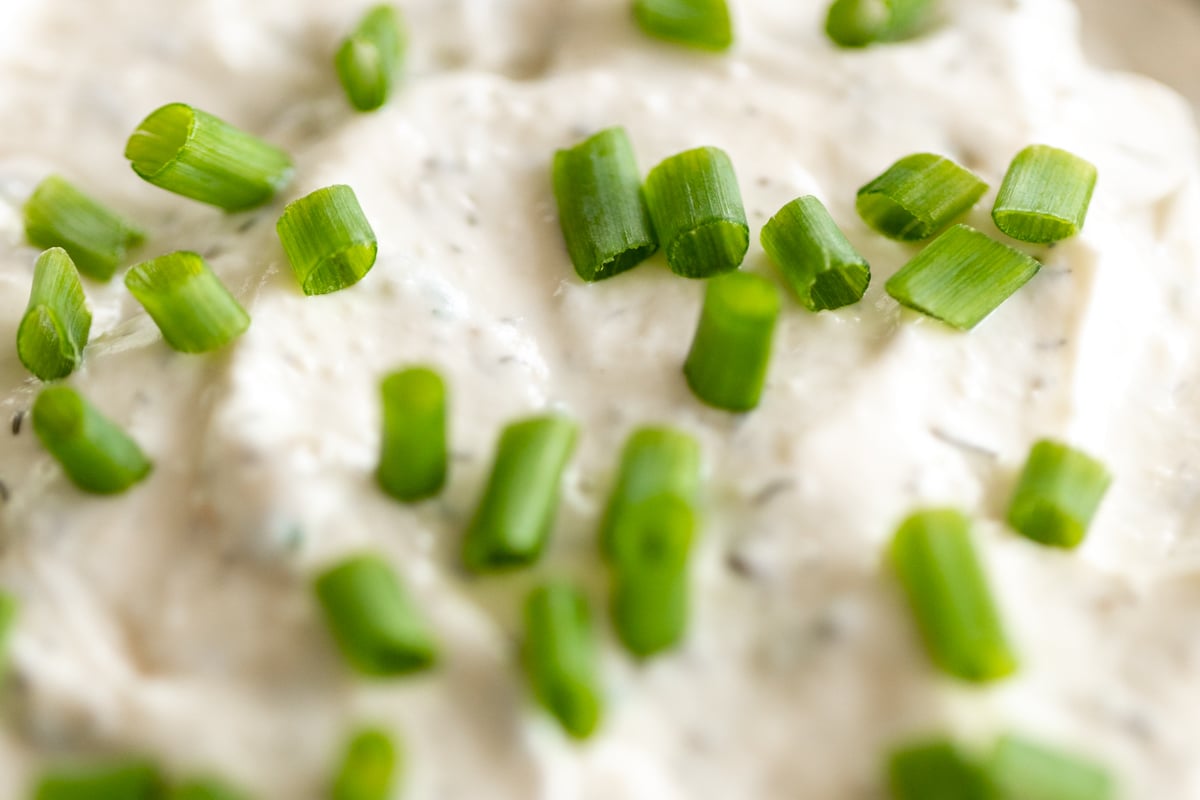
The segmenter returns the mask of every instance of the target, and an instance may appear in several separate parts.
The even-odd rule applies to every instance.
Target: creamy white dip
[[[151,234],[139,256],[198,249],[253,314],[252,329],[228,351],[205,358],[174,353],[120,283],[86,285],[96,320],[84,367],[70,381],[134,436],[157,463],[151,478],[119,498],[89,498],[71,487],[21,419],[37,390],[10,345],[0,346],[0,583],[20,596],[7,733],[0,734],[0,797],[18,797],[45,758],[64,752],[148,752],[177,774],[217,771],[265,800],[319,798],[345,732],[364,719],[393,727],[408,750],[407,797],[434,800],[669,800],[881,797],[880,755],[904,737],[943,730],[982,740],[1010,728],[1089,753],[1111,765],[1132,799],[1200,797],[1200,636],[1200,232],[1200,177],[1191,111],[1178,96],[1148,79],[1094,70],[1081,57],[1077,12],[1067,0],[962,0],[949,6],[945,27],[914,44],[839,52],[821,34],[824,0],[736,0],[737,45],[726,57],[696,54],[645,38],[630,22],[625,0],[406,0],[411,39],[409,79],[389,107],[368,116],[352,113],[330,68],[331,52],[366,4],[312,1],[4,0],[0,19],[0,343],[12,342],[28,295],[36,251],[24,243],[19,206],[43,176],[57,171],[142,224]],[[627,126],[643,167],[699,144],[725,148],[738,170],[754,240],[745,268],[770,274],[756,231],[787,200],[816,193],[874,267],[874,281],[861,305],[816,316],[787,301],[763,405],[744,418],[706,409],[691,397],[680,373],[703,290],[654,261],[611,281],[586,286],[574,276],[557,227],[548,173],[552,151],[613,123]],[[529,700],[516,662],[519,600],[540,575],[578,576],[602,610],[605,590],[593,539],[620,443],[635,425],[668,421],[699,436],[709,465],[709,521],[696,558],[694,627],[683,649],[639,667],[604,632],[608,713],[599,736],[583,748],[569,743]],[[899,309],[881,287],[915,250],[870,233],[852,210],[855,190],[898,157],[918,150],[945,153],[997,185],[1012,155],[1034,141],[1067,148],[1095,162],[1101,176],[1084,235],[1049,251],[1043,272],[969,335]],[[1023,666],[1018,676],[984,692],[957,687],[934,671],[880,553],[901,515],[922,504],[952,504],[970,511]],[[534,572],[470,580],[456,566],[461,533],[484,481],[496,432],[509,419],[552,406],[574,415],[585,433],[568,470],[552,547]],[[126,136],[149,110],[172,100],[195,104],[289,149],[299,168],[294,185],[273,206],[231,217],[138,180],[121,155]],[[309,576],[328,561],[368,548],[391,559],[435,624],[446,658],[429,676],[372,685],[353,678],[332,648],[311,597]],[[442,497],[413,508],[393,503],[374,486],[380,375],[413,361],[439,366],[452,388],[453,473]],[[1043,435],[1069,439],[1105,460],[1117,477],[1084,548],[1056,553],[1021,539],[1001,525],[1006,500],[1031,442]],[[302,296],[275,237],[282,202],[332,182],[351,183],[380,238],[380,261],[359,286],[323,298]],[[991,232],[989,194],[968,221]]]

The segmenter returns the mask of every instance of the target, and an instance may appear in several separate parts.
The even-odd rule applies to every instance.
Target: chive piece
[[[649,36],[706,50],[717,51],[727,50],[733,43],[732,25],[726,0],[634,0],[634,16],[639,26]]]
[[[1111,482],[1111,477],[1104,465],[1087,454],[1056,441],[1042,440],[1034,444],[1022,471],[1008,511],[1007,522],[1024,536],[1042,544],[1070,549],[1079,545],[1085,537],[1088,527]]]
[[[1009,735],[1000,739],[989,761],[988,770],[995,789],[995,800],[1110,800],[1116,796],[1115,782],[1103,767],[1075,755],[1048,748],[1040,744]]]
[[[98,280],[107,281],[124,261],[128,252],[143,242],[143,233],[130,223],[59,176],[53,175],[41,181],[25,204],[23,211],[26,237],[33,246],[43,248],[60,247],[67,251],[82,273]]]
[[[747,411],[757,407],[765,383],[774,331],[781,304],[778,290],[770,280],[748,273],[736,272],[711,281],[707,287],[696,332],[684,365],[684,373],[694,394],[706,404],[730,411]]]
[[[1001,184],[992,214],[996,227],[1009,236],[1020,241],[1042,244],[1055,242],[1075,236],[1083,227],[1097,178],[1097,170],[1091,163],[1067,151],[1043,145],[1033,145],[1024,149],[1014,158]]]
[[[37,259],[29,302],[17,332],[17,353],[23,365],[40,380],[48,381],[66,377],[78,367],[82,360],[82,351],[88,340],[92,319],[76,267],[65,249],[55,247],[45,251]]]
[[[1033,277],[1040,268],[1039,262],[1031,257],[1005,245],[966,225],[960,224],[943,233],[910,261],[886,283],[886,290],[897,302],[963,330],[972,329]]]
[[[150,473],[152,466],[136,443],[74,390],[66,386],[56,385],[42,390],[33,404],[33,429],[44,447],[60,464],[71,481],[83,491],[98,494],[113,494],[122,492],[143,479]]]
[[[870,280],[870,265],[851,245],[821,202],[815,196],[803,196],[787,204],[763,226],[760,237],[764,250],[777,265],[801,302],[811,311],[834,309],[855,303],[862,299]]]
[[[887,765],[888,783],[892,800],[992,800],[987,776],[982,767],[948,740],[938,739],[908,745],[895,750],[890,754]]]
[[[1017,663],[1008,643],[982,567],[971,537],[969,520],[954,509],[931,509],[917,512],[908,517],[896,532],[890,547],[890,559],[903,587],[931,657],[942,670],[963,680],[982,683],[1004,677],[1015,671]]]
[[[166,792],[165,783],[157,767],[145,761],[130,761],[113,763],[64,765],[46,770],[38,780],[34,794],[34,800],[160,800]]]
[[[652,169],[645,182],[644,193],[651,218],[670,267],[675,273],[687,278],[705,278],[735,270],[741,263],[748,248],[749,230],[740,192],[732,163],[723,151],[714,147],[702,147],[671,156]]]
[[[487,485],[465,537],[463,552],[464,564],[473,571],[489,571],[529,565],[538,559],[547,541],[556,510],[561,477],[577,437],[577,425],[569,419],[555,414],[530,418],[508,425],[501,434]]]
[[[425,622],[390,566],[382,558],[372,555],[350,557],[321,573],[315,581],[315,591],[330,629],[348,663],[364,675],[383,677],[412,673],[432,667],[436,659],[435,645]]]
[[[902,158],[858,191],[856,205],[859,214],[870,227],[887,237],[902,241],[918,241],[932,237],[977,203],[987,189],[987,184],[972,173],[944,157],[926,153],[919,153]]]
[[[2,680],[7,666],[7,642],[12,630],[16,624],[20,606],[16,597],[0,589],[0,680]]]
[[[553,163],[553,183],[561,228],[571,260],[579,277],[590,282],[608,278],[637,266],[657,250],[657,243],[642,194],[640,178],[632,145],[625,130],[620,127],[612,127],[598,133],[571,148],[557,151]]]
[[[187,353],[201,353],[219,349],[244,333],[250,325],[250,317],[200,255],[193,252],[177,251],[136,265],[125,274],[125,285],[158,326],[167,343],[176,350]]]
[[[376,260],[377,242],[375,234],[364,214],[353,190],[348,185],[333,185],[315,191],[288,204],[277,223],[277,232],[293,270],[306,296],[326,294],[354,285],[370,271]]]
[[[389,374],[382,383],[383,430],[380,459],[376,474],[378,483],[386,493],[403,502],[414,502],[436,495],[444,485],[447,468],[446,420],[446,390],[441,377],[431,369],[416,367]]]
[[[342,85],[352,105],[359,111],[372,111],[383,106],[400,74],[407,45],[405,32],[400,16],[391,5],[381,4],[369,9],[350,36],[344,40],[335,56],[335,67]]]
[[[173,788],[169,795],[170,800],[246,800],[246,795],[221,781],[201,778],[189,780]]]
[[[525,624],[526,636],[523,651],[523,662],[533,694],[541,705],[557,719],[567,733],[578,739],[588,738],[598,727],[602,710],[602,695],[596,675],[597,656],[591,616],[585,596],[575,587],[560,583],[547,583],[531,591],[525,606]]]
[[[830,6],[826,21],[826,33],[834,43],[847,48],[863,47],[876,42],[891,42],[906,39],[919,32],[929,20],[934,4],[931,0],[836,0]]]
[[[231,211],[244,210],[267,202],[291,181],[294,170],[290,157],[283,151],[203,111],[181,103],[172,103],[158,109],[145,118],[130,136],[124,153],[136,174],[150,183],[171,192]]]
[[[332,800],[386,800],[390,797],[399,771],[400,756],[391,735],[385,730],[374,728],[359,730],[352,736],[346,746],[339,769],[334,781],[331,794]]]

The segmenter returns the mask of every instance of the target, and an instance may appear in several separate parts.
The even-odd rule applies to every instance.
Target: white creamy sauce
[[[29,291],[36,251],[24,242],[19,206],[41,177],[57,171],[143,225],[151,235],[139,258],[183,248],[201,251],[254,316],[251,330],[225,353],[201,357],[173,353],[119,281],[86,284],[96,321],[83,368],[69,381],[135,437],[157,464],[149,480],[115,499],[75,491],[20,418],[38,389],[8,345],[0,346],[0,583],[19,595],[24,611],[12,641],[11,725],[0,737],[0,797],[18,797],[46,758],[68,752],[148,752],[177,774],[216,771],[266,800],[319,798],[344,734],[359,721],[382,721],[405,739],[407,797],[435,800],[878,799],[881,755],[898,739],[942,730],[981,740],[1011,728],[1092,754],[1113,766],[1130,798],[1200,797],[1200,637],[1200,232],[1197,138],[1185,101],[1149,79],[1092,69],[1081,56],[1077,11],[1065,0],[960,0],[940,30],[912,44],[840,53],[821,34],[824,0],[735,0],[737,47],[725,57],[696,54],[643,37],[622,0],[406,0],[411,44],[407,82],[382,112],[353,114],[330,68],[330,54],[366,4],[299,1],[5,0],[0,23],[0,343],[12,343]],[[743,417],[706,409],[689,394],[680,372],[704,287],[670,274],[660,257],[615,280],[586,286],[574,276],[557,227],[548,173],[552,151],[613,123],[628,128],[643,167],[698,144],[726,148],[738,171],[754,240],[744,268],[772,275],[756,232],[785,201],[816,193],[873,266],[873,282],[862,304],[818,316],[787,300],[762,407]],[[583,580],[599,613],[606,593],[593,539],[620,445],[635,425],[669,421],[697,435],[707,452],[709,520],[695,562],[694,624],[686,647],[643,666],[630,662],[603,625],[607,718],[593,743],[574,746],[530,702],[516,661],[520,599],[538,577],[561,573]],[[1034,141],[1065,147],[1097,163],[1101,177],[1084,234],[1047,252],[1043,272],[969,335],[901,310],[881,288],[916,249],[871,234],[853,211],[854,190],[903,154],[933,150],[959,160],[996,186],[1013,154]],[[933,670],[880,551],[901,516],[923,504],[952,504],[970,511],[1023,668],[1015,677],[983,692],[955,686]],[[504,422],[546,408],[564,409],[582,424],[548,555],[535,570],[500,578],[467,578],[458,567],[459,543]],[[171,100],[193,103],[288,149],[299,167],[294,184],[270,207],[230,216],[144,184],[121,157],[126,136],[149,111]],[[436,628],[446,658],[426,677],[362,683],[342,665],[317,615],[309,579],[323,564],[366,548],[383,553],[404,577]],[[452,387],[452,476],[442,497],[412,508],[393,503],[374,486],[380,375],[405,363],[436,364]],[[1020,539],[1000,522],[1016,473],[1034,439],[1065,437],[1104,459],[1117,478],[1083,548],[1057,553]],[[303,297],[274,234],[283,202],[336,181],[352,184],[380,239],[380,260],[359,286],[325,297]],[[989,194],[968,220],[991,233]]]

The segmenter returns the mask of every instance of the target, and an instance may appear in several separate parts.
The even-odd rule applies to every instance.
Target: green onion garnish
[[[949,741],[939,739],[905,746],[891,752],[887,763],[888,783],[891,800],[993,800],[987,777],[982,767]]]
[[[862,47],[873,43],[896,41],[910,37],[924,27],[935,4],[932,0],[835,0],[829,9],[826,21],[826,34],[837,44],[843,47]]]
[[[757,406],[765,383],[774,331],[781,304],[778,289],[768,279],[748,273],[736,272],[711,281],[707,287],[697,329],[684,366],[684,373],[694,394],[709,405],[731,411],[748,411]]]
[[[644,32],[653,37],[702,49],[720,51],[728,49],[733,43],[732,26],[726,0],[634,0],[634,17]]]
[[[1037,260],[1003,244],[966,225],[960,224],[943,233],[910,261],[886,283],[886,291],[900,303],[964,331],[973,328],[1034,276],[1041,266]]]
[[[1010,505],[1007,518],[1010,525],[1024,536],[1043,544],[1073,549],[1082,542],[1092,518],[1111,483],[1111,477],[1104,465],[1087,454],[1058,442],[1043,440],[1033,446],[1020,477]]]
[[[92,319],[76,267],[65,250],[57,247],[43,252],[36,262],[30,300],[17,332],[17,353],[23,365],[39,379],[46,381],[64,378],[77,368],[82,360],[82,351],[88,340]]]
[[[38,185],[23,208],[26,237],[33,246],[43,248],[60,247],[67,251],[82,273],[94,279],[107,281],[124,261],[128,252],[142,242],[144,237],[140,230],[59,176],[49,176]]]
[[[1083,758],[1013,736],[1005,736],[1000,739],[988,764],[988,771],[995,789],[994,800],[1110,800],[1116,796],[1116,783],[1104,768]]]
[[[333,185],[315,191],[288,204],[277,223],[277,232],[294,272],[306,295],[318,295],[332,292],[354,285],[367,274],[375,263],[377,252],[376,236],[365,216],[351,187],[344,185]]]
[[[412,502],[428,498],[439,492],[444,484],[447,470],[446,417],[446,390],[441,377],[430,368],[416,367],[393,373],[386,377],[381,385],[383,426],[380,461],[376,473],[378,483],[385,492],[402,502]]]
[[[614,127],[600,132],[569,149],[556,151],[553,164],[553,183],[560,223],[569,255],[578,275],[585,281],[595,281],[611,277],[638,265],[657,250],[657,243],[642,193],[642,185],[632,145],[624,128]]]
[[[972,173],[944,157],[926,153],[905,156],[858,191],[856,206],[859,214],[870,227],[887,237],[903,241],[917,241],[932,237],[977,203],[987,189],[987,184]]]
[[[221,781],[213,779],[192,779],[173,787],[168,796],[170,800],[247,800],[246,795]]]
[[[315,582],[315,592],[324,612],[325,619],[346,660],[362,674],[382,677],[405,674],[430,668],[436,660],[435,644],[421,615],[387,562],[375,555],[361,555],[346,559],[320,574]]]
[[[331,800],[386,800],[391,797],[399,768],[400,757],[391,735],[382,729],[369,728],[356,732],[346,745],[340,766],[332,787]]]
[[[834,309],[858,302],[863,296],[870,280],[870,265],[851,245],[821,202],[814,196],[803,196],[787,204],[763,227],[760,237],[764,250],[778,266],[801,302],[811,311]]]
[[[0,589],[0,679],[3,678],[7,660],[7,642],[11,631],[15,626],[19,610],[19,604],[16,597]]]
[[[1008,643],[982,567],[975,551],[968,519],[958,511],[950,509],[933,509],[914,513],[905,520],[895,534],[890,549],[890,559],[903,587],[931,657],[942,670],[965,681],[986,682],[1004,677],[1015,671],[1017,663]]]
[[[113,494],[122,492],[148,475],[153,467],[135,442],[73,389],[59,385],[43,389],[33,404],[33,429],[46,450],[60,463],[70,480],[81,490],[98,494]]]
[[[587,738],[598,726],[602,709],[602,695],[596,675],[597,658],[591,616],[585,596],[575,587],[560,583],[548,583],[537,588],[529,595],[525,607],[525,640],[523,650],[523,662],[533,694],[544,708],[553,715],[570,735],[579,739]]]
[[[352,105],[360,111],[372,111],[384,105],[400,73],[407,45],[405,31],[400,16],[392,6],[384,4],[370,8],[353,32],[342,44],[335,56],[335,66],[340,80]]]
[[[294,171],[291,159],[285,152],[205,112],[181,103],[173,103],[162,107],[151,113],[129,137],[124,156],[131,161],[133,170],[146,181],[171,192],[231,211],[247,209],[267,202],[290,182]]]
[[[157,767],[145,761],[130,761],[117,763],[64,765],[52,768],[43,773],[39,779],[33,796],[35,800],[160,800],[166,794],[166,785]]]
[[[992,213],[993,219],[1000,230],[1014,239],[1034,243],[1051,243],[1076,235],[1083,227],[1097,177],[1097,170],[1091,163],[1066,151],[1043,145],[1032,145],[1021,151],[1013,160],[1000,187]]]
[[[222,347],[245,332],[250,324],[250,317],[199,254],[185,251],[176,251],[136,265],[125,274],[125,285],[158,326],[168,344],[176,350],[188,353],[208,352]]]
[[[671,270],[684,277],[705,278],[734,270],[740,265],[748,248],[749,230],[740,192],[732,163],[724,151],[714,147],[702,147],[671,156],[652,169],[645,182],[644,193],[653,224]]]
[[[467,568],[476,571],[497,570],[531,564],[538,559],[547,541],[557,506],[561,477],[577,437],[577,425],[564,416],[549,415],[530,418],[508,425],[501,434],[488,482],[464,541],[463,558]]]

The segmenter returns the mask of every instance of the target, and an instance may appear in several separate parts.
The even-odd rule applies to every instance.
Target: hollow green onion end
[[[201,256],[193,252],[177,251],[136,265],[125,274],[125,285],[155,322],[168,345],[179,352],[202,353],[220,349],[240,336],[250,327],[250,317]]]
[[[151,472],[152,465],[135,442],[73,389],[66,386],[51,386],[41,391],[33,405],[33,426],[35,433],[47,451],[60,463],[69,479],[81,490],[96,494],[113,494],[122,492],[143,479]]]
[[[38,779],[33,794],[33,800],[158,800],[166,795],[167,785],[159,769],[149,762],[138,760],[95,764],[65,764],[48,768]]]
[[[124,261],[129,251],[141,244],[145,237],[139,229],[59,176],[53,175],[42,180],[23,207],[24,226],[27,240],[36,247],[47,248],[61,247],[68,253],[80,272],[96,280],[107,281]]]
[[[331,788],[331,800],[389,800],[401,767],[401,755],[392,737],[387,731],[376,728],[365,728],[355,733],[346,744],[339,767]]]
[[[585,739],[592,735],[600,723],[603,701],[596,674],[597,657],[591,616],[586,598],[577,588],[563,583],[548,583],[537,588],[529,595],[525,607],[525,640],[523,650],[523,661],[533,695],[542,707],[556,718],[566,732],[574,738]]]
[[[635,0],[633,7],[635,20],[644,33],[655,38],[704,50],[719,52],[731,48],[734,39],[732,23],[726,0]]]
[[[826,17],[825,32],[836,45],[848,48],[859,48],[875,43],[893,42],[909,38],[922,30],[929,22],[934,5],[933,0],[835,0],[830,6]]]
[[[1021,151],[1013,160],[1000,187],[992,213],[993,219],[999,229],[1011,238],[1030,243],[1047,244],[1073,237],[1083,228],[1097,178],[1097,170],[1091,163],[1069,152],[1044,145],[1033,145]]]
[[[40,255],[36,263],[29,303],[17,331],[17,352],[22,364],[40,380],[47,381],[64,378],[76,369],[82,361],[83,350],[88,341],[92,320],[78,272],[68,253],[63,248],[51,248]]]
[[[1042,544],[1069,549],[1078,546],[1084,539],[1091,521],[1111,483],[1111,476],[1103,464],[1085,453],[1058,442],[1043,439],[1033,446],[1021,474],[1008,511],[1007,520],[1012,527],[1024,536]]]
[[[986,183],[969,171],[942,156],[920,153],[902,158],[858,191],[856,205],[860,217],[872,228],[882,235],[901,241],[920,241],[934,236],[976,204],[988,188]]]
[[[428,498],[438,493],[444,486],[447,470],[446,405],[446,387],[440,375],[429,368],[415,367],[388,375],[381,384],[383,427],[380,459],[376,474],[377,482],[387,494],[403,502],[414,502]]]
[[[891,800],[995,800],[991,793],[988,778],[982,764],[946,739],[932,739],[905,745],[890,752],[886,765],[887,779]]]
[[[787,204],[763,226],[760,237],[764,250],[777,266],[802,304],[811,311],[831,310],[856,303],[861,300],[870,282],[870,268],[868,262],[853,248],[821,202],[813,196],[803,196]]]
[[[986,766],[994,792],[991,796],[1000,800],[1112,800],[1117,796],[1117,783],[1105,767],[1089,759],[1013,735],[1006,735],[999,740]]]
[[[290,263],[305,295],[322,295],[343,289],[358,283],[373,267],[377,254],[377,239],[360,206],[354,191],[348,185],[333,185],[315,191],[290,203],[277,222],[277,233]]]
[[[359,111],[371,111],[379,108],[385,104],[401,71],[406,47],[406,36],[402,20],[394,7],[384,4],[370,9],[353,32],[342,44],[335,55],[335,70],[351,104]]]

